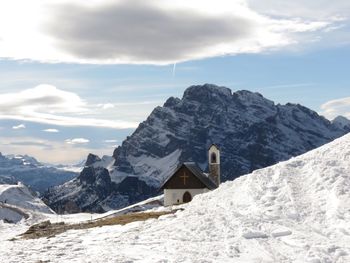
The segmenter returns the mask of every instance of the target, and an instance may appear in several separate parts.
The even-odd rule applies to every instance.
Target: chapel
[[[161,187],[162,190],[164,190],[164,206],[168,206],[190,202],[195,195],[207,192],[214,189],[218,187],[220,183],[220,152],[218,146],[212,143],[208,151],[208,161],[209,173],[204,173],[196,163],[190,162],[186,162],[181,164],[166,180]]]

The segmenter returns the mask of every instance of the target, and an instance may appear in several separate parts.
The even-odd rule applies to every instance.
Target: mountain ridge
[[[171,97],[167,99],[163,106],[156,107],[144,122],[141,122],[132,135],[127,137],[113,153],[114,162],[108,168],[111,181],[118,185],[125,181],[137,181],[137,185],[144,183],[152,189],[156,189],[171,173],[179,164],[188,161],[196,162],[203,170],[207,170],[207,149],[213,142],[220,147],[222,159],[221,161],[222,181],[231,180],[260,168],[266,167],[314,149],[343,135],[350,130],[340,128],[315,112],[299,104],[288,103],[284,105],[276,104],[272,101],[265,98],[260,94],[244,90],[233,92],[227,88],[209,84],[192,86],[185,90],[182,99]],[[130,200],[135,194],[142,198],[142,192],[137,191],[126,197]],[[56,204],[68,201],[65,196],[60,200],[54,197]],[[51,192],[51,196],[59,195],[61,187]],[[113,192],[111,199],[120,198],[117,192]],[[88,207],[85,203],[76,206]],[[113,209],[122,208],[113,206]]]
[[[0,152],[0,183],[9,184],[15,184],[19,182],[22,182],[33,190],[38,192],[43,193],[50,187],[62,184],[70,180],[79,174],[77,173],[63,170],[50,165],[44,164],[40,162],[33,157],[26,155],[2,155]]]

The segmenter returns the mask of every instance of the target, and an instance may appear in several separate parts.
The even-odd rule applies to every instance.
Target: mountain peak
[[[216,96],[229,97],[232,95],[231,89],[224,87],[219,86],[212,84],[206,84],[202,85],[195,85],[191,86],[185,90],[183,97],[183,99],[187,99],[192,98],[190,99],[206,98],[208,99]]]
[[[274,106],[274,102],[270,100],[269,100],[259,93],[257,92],[253,92],[246,90],[240,90],[233,93],[233,96],[240,100],[242,103],[246,105],[257,104],[272,106]]]
[[[89,154],[85,163],[85,166],[90,166],[97,162],[101,161],[100,157],[94,154],[90,153]]]
[[[336,124],[336,125],[341,127],[350,126],[350,120],[343,116],[338,116],[334,119],[333,119],[332,123]]]

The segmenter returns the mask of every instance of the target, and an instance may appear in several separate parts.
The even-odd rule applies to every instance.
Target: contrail
[[[175,77],[176,69],[176,63],[174,63],[173,68],[172,76]]]

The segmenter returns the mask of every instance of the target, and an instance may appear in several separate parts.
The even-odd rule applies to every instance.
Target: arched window
[[[211,163],[217,163],[217,158],[216,153],[213,152],[211,155]]]

